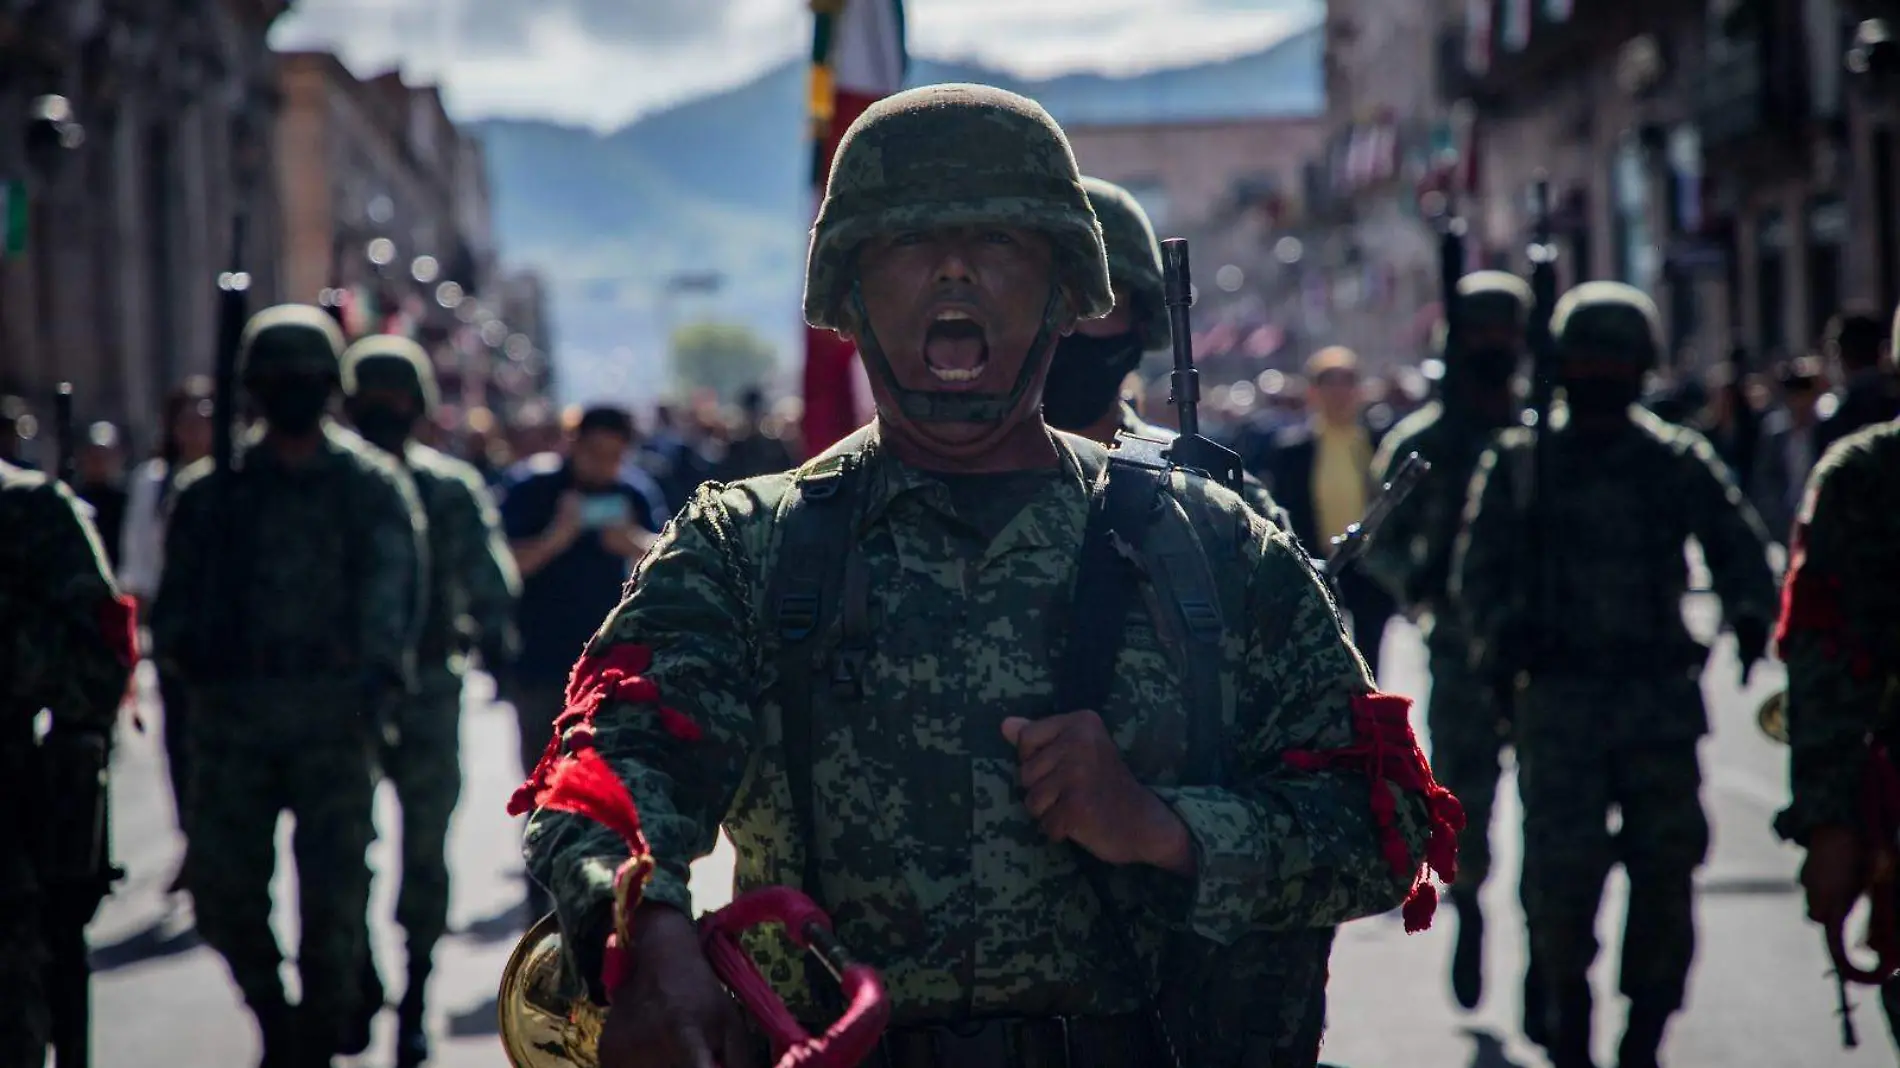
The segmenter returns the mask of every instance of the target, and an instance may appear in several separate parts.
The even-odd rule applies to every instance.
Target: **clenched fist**
[[[1185,824],[1167,804],[1134,777],[1097,712],[1085,710],[1033,721],[1014,716],[1002,723],[1003,738],[1017,749],[1026,807],[1052,842],[1072,841],[1105,862],[1118,865],[1143,863],[1184,874],[1194,871],[1193,842]]]
[[[637,914],[633,953],[635,957],[629,980],[614,992],[599,1044],[600,1068],[755,1068],[758,1063],[738,1007],[714,973],[701,948],[691,919],[674,909],[648,904]]]

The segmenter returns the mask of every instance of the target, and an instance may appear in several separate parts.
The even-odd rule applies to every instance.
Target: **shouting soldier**
[[[599,1049],[604,1067],[752,1063],[747,1039],[695,936],[687,864],[710,851],[722,825],[737,844],[739,888],[796,884],[832,914],[842,940],[883,973],[894,1011],[882,1054],[891,1065],[1158,1064],[1164,1044],[1194,1044],[1195,1064],[1280,1063],[1273,1036],[1212,1026],[1192,1009],[1156,1023],[1156,987],[1193,987],[1195,975],[1155,976],[1168,960],[1210,960],[1258,933],[1324,927],[1408,904],[1415,927],[1428,919],[1423,857],[1449,868],[1456,804],[1433,782],[1405,723],[1405,701],[1376,693],[1306,555],[1227,491],[1190,473],[1136,468],[1152,489],[1110,537],[1145,565],[1077,580],[1096,480],[1131,474],[1095,443],[1045,427],[1040,395],[1053,349],[1076,324],[1113,308],[1101,236],[1063,133],[1035,102],[990,87],[941,85],[903,92],[873,105],[844,136],[812,239],[807,271],[806,320],[850,335],[868,365],[877,420],[794,472],[701,490],[644,560],[627,597],[576,664],[566,716],[537,779],[582,738],[616,768],[637,801],[657,868],[638,914],[625,987],[598,989],[622,840],[606,827],[548,809],[530,821],[529,867],[552,892],[575,968],[612,1004]],[[783,955],[765,969],[802,1020],[818,1020],[820,996]],[[1103,670],[1078,679],[1064,667],[1105,644],[1118,648]],[[1138,584],[1143,591],[1102,612],[1088,599]]]

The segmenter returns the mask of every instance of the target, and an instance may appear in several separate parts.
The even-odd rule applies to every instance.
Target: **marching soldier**
[[[427,1060],[429,1049],[425,1024],[425,992],[435,946],[446,931],[449,900],[446,838],[460,788],[459,729],[463,675],[468,647],[479,648],[484,663],[494,669],[507,661],[513,641],[513,605],[520,583],[488,491],[475,469],[411,438],[415,422],[434,413],[438,390],[429,357],[415,342],[396,336],[375,336],[358,341],[343,356],[342,377],[347,413],[358,432],[409,472],[425,513],[428,535],[428,603],[417,645],[418,693],[401,704],[396,717],[399,741],[381,750],[381,767],[396,789],[402,812],[402,875],[395,915],[407,935],[407,982],[398,1015],[397,1065],[412,1068]],[[365,985],[370,1003],[380,1003],[381,984],[371,955],[366,955]]]
[[[152,629],[158,656],[178,670],[192,692],[193,802],[185,868],[201,934],[224,958],[262,1033],[264,1066],[301,1068],[365,1050],[378,1001],[364,999],[359,976],[366,940],[376,741],[412,684],[414,633],[423,581],[423,517],[410,479],[361,439],[324,419],[325,409],[338,388],[341,336],[331,318],[315,307],[288,305],[261,311],[244,330],[240,353],[242,384],[262,412],[264,428],[243,443],[241,471],[221,471],[202,460],[180,476]],[[278,975],[282,954],[269,924],[276,824],[285,809],[294,815],[302,942],[298,955],[304,997],[293,1012]],[[226,604],[204,604],[200,597],[214,568],[223,572]],[[230,624],[217,629],[202,625],[207,613]]]
[[[38,841],[39,832],[65,833],[58,813],[47,808],[73,802],[39,790],[41,760],[56,738],[87,741],[98,767],[104,767],[116,714],[137,660],[135,608],[115,587],[98,536],[73,493],[62,484],[0,460],[0,594],[0,805],[11,814],[0,837],[0,991],[0,1068],[42,1068],[54,1023],[48,932],[63,891],[44,859],[90,843]],[[42,709],[52,712],[52,731],[44,745],[35,745],[35,719]]]
[[[1386,437],[1372,467],[1376,479],[1391,480],[1408,453],[1416,452],[1432,466],[1425,483],[1392,511],[1381,534],[1365,553],[1365,568],[1424,630],[1432,679],[1427,714],[1434,772],[1463,804],[1467,824],[1460,838],[1458,878],[1449,895],[1458,915],[1458,934],[1452,967],[1453,992],[1461,1006],[1474,1009],[1482,998],[1483,918],[1478,895],[1490,869],[1489,829],[1509,711],[1497,708],[1490,683],[1469,669],[1470,635],[1448,602],[1446,588],[1471,476],[1494,435],[1515,419],[1512,379],[1525,352],[1525,329],[1533,298],[1529,287],[1517,277],[1500,271],[1479,271],[1457,280],[1459,351],[1445,353],[1447,365],[1440,399],[1400,422]]]
[[[869,368],[878,419],[795,472],[702,489],[643,560],[629,594],[576,665],[562,728],[514,810],[536,794],[563,746],[592,745],[631,788],[657,865],[636,921],[625,987],[599,991],[617,868],[629,852],[614,830],[549,809],[529,824],[529,868],[553,895],[573,965],[612,1005],[599,1048],[603,1067],[752,1063],[732,1002],[706,962],[691,920],[687,863],[711,850],[722,824],[738,845],[738,886],[799,885],[835,918],[841,940],[882,972],[894,1011],[883,1054],[890,1065],[1151,1065],[1178,1039],[1200,1064],[1275,1064],[1274,1036],[1207,1032],[1193,1008],[1158,1026],[1148,1006],[1197,977],[1164,971],[1164,959],[1214,959],[1258,933],[1326,927],[1407,903],[1414,927],[1430,912],[1419,865],[1451,866],[1453,802],[1433,781],[1408,732],[1403,699],[1377,694],[1306,554],[1226,490],[1189,473],[1113,459],[1093,441],[1047,429],[1040,415],[1042,382],[1058,339],[1114,305],[1100,232],[1063,133],[1036,103],[989,87],[938,85],[886,97],[858,119],[841,144],[807,264],[806,319],[851,335]],[[1103,471],[1136,494],[1099,541],[1082,536]],[[764,969],[803,1020],[817,1019],[819,994],[781,954]],[[1143,566],[1077,576],[1084,545],[1119,545]],[[1071,673],[1077,663],[1107,650],[1102,671]]]
[[[1553,310],[1551,328],[1557,344],[1556,383],[1565,399],[1542,448],[1526,430],[1509,429],[1478,463],[1450,591],[1469,615],[1478,661],[1489,678],[1515,679],[1514,742],[1524,814],[1523,894],[1532,952],[1544,984],[1548,1047],[1555,1068],[1580,1068],[1591,1063],[1589,968],[1598,948],[1594,932],[1603,882],[1612,863],[1622,862],[1631,883],[1619,985],[1631,1004],[1617,1062],[1621,1068],[1655,1066],[1669,1018],[1680,1008],[1694,951],[1693,876],[1708,846],[1708,825],[1699,797],[1698,739],[1708,730],[1699,682],[1707,653],[1684,628],[1679,605],[1687,589],[1686,538],[1700,542],[1746,669],[1764,655],[1775,595],[1763,526],[1704,437],[1635,408],[1642,378],[1661,350],[1657,312],[1645,295],[1621,283],[1590,282],[1569,291]],[[1532,476],[1541,480],[1536,509],[1518,508]],[[1530,553],[1531,589],[1519,589],[1519,552]],[[1613,837],[1606,822],[1614,805],[1622,824]]]
[[[1143,421],[1119,391],[1122,384],[1138,366],[1144,353],[1169,348],[1171,329],[1163,289],[1159,248],[1148,216],[1130,192],[1108,181],[1085,176],[1082,183],[1101,226],[1116,307],[1104,318],[1078,321],[1075,330],[1058,342],[1043,389],[1043,417],[1047,425],[1112,446],[1118,432],[1157,440],[1172,440],[1175,432]],[[1288,518],[1263,484],[1249,474],[1242,497],[1256,513],[1286,531]]]
[[[1786,720],[1790,749],[1791,804],[1774,820],[1777,833],[1808,850],[1801,874],[1810,919],[1838,932],[1877,867],[1874,858],[1894,844],[1873,839],[1862,821],[1863,789],[1892,775],[1874,761],[1891,761],[1896,715],[1900,715],[1900,533],[1900,421],[1888,421],[1851,434],[1833,445],[1812,472],[1791,544],[1790,567],[1776,639],[1788,676]],[[1900,983],[1887,982],[1881,999],[1896,1041],[1900,1043]]]

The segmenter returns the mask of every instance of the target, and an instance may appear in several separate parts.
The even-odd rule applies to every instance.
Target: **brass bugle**
[[[1758,706],[1756,721],[1761,733],[1771,740],[1783,745],[1789,744],[1786,714],[1787,692],[1785,689],[1772,694]]]
[[[550,913],[534,924],[520,939],[505,966],[498,994],[498,1023],[504,1052],[512,1068],[599,1068],[598,1043],[605,1021],[605,1010],[590,999],[587,991],[563,964],[561,931],[556,914]]]

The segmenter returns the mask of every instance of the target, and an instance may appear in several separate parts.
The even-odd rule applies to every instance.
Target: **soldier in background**
[[[764,391],[756,386],[746,388],[741,396],[739,417],[719,463],[715,466],[713,476],[718,481],[729,482],[760,475],[782,472],[795,466],[790,449],[766,424],[766,401]]]
[[[1816,455],[1824,454],[1833,443],[1862,428],[1900,416],[1900,387],[1889,364],[1890,328],[1871,307],[1851,306],[1829,320],[1825,335],[1824,349],[1826,357],[1838,364],[1839,384],[1837,408],[1818,423],[1814,433]]]
[[[1478,896],[1490,868],[1489,829],[1510,710],[1497,708],[1489,683],[1469,668],[1470,635],[1446,597],[1454,544],[1461,527],[1467,489],[1479,459],[1498,431],[1515,421],[1512,381],[1525,352],[1525,329],[1533,298],[1528,285],[1504,271],[1479,271],[1457,280],[1460,341],[1457,352],[1446,352],[1441,397],[1399,423],[1384,440],[1372,468],[1375,480],[1390,480],[1408,454],[1415,452],[1432,465],[1425,482],[1394,509],[1364,558],[1364,568],[1422,628],[1429,655],[1431,686],[1427,714],[1433,770],[1464,806],[1466,824],[1460,838],[1458,879],[1449,894],[1460,918],[1452,968],[1453,993],[1461,1006],[1474,1009],[1482,998],[1483,918]]]
[[[1808,851],[1801,873],[1810,919],[1838,931],[1864,890],[1881,846],[1863,823],[1864,784],[1882,780],[1863,771],[1892,771],[1869,766],[1893,752],[1895,715],[1900,712],[1900,516],[1900,420],[1867,427],[1837,442],[1814,469],[1791,542],[1790,565],[1776,639],[1788,676],[1786,719],[1790,748],[1791,802],[1774,820],[1776,833]],[[1900,982],[1882,986],[1882,1003],[1896,1041],[1900,1043]]]
[[[1630,884],[1619,985],[1631,1003],[1618,1057],[1619,1068],[1654,1068],[1669,1019],[1681,1007],[1694,951],[1693,877],[1709,845],[1696,744],[1708,728],[1699,681],[1707,654],[1684,627],[1680,606],[1688,584],[1684,548],[1689,536],[1700,542],[1745,670],[1764,655],[1776,597],[1764,529],[1706,438],[1633,407],[1661,349],[1659,317],[1648,297],[1621,283],[1590,282],[1569,291],[1553,311],[1551,328],[1558,347],[1556,378],[1564,399],[1542,444],[1523,428],[1509,429],[1479,460],[1450,590],[1470,619],[1477,663],[1496,684],[1515,686],[1513,734],[1524,815],[1523,895],[1533,955],[1545,989],[1546,1044],[1555,1068],[1591,1065],[1591,992],[1587,974],[1598,948],[1594,932],[1603,884],[1612,864],[1622,862]],[[1607,820],[1612,806],[1620,812],[1621,828],[1612,836]]]
[[[62,802],[41,792],[34,722],[41,710],[50,710],[54,732],[100,736],[102,750],[109,752],[114,721],[137,658],[135,608],[115,587],[99,540],[78,499],[62,484],[0,460],[0,592],[0,810],[9,814],[0,836],[0,1000],[0,1067],[42,1068],[52,1028],[46,931],[61,888],[49,884],[43,849],[75,845],[37,840],[59,824],[47,805]]]
[[[1139,364],[1144,352],[1167,349],[1172,335],[1161,275],[1159,247],[1149,218],[1130,192],[1105,180],[1084,176],[1083,185],[1101,224],[1116,306],[1105,318],[1079,321],[1074,331],[1058,342],[1043,389],[1043,418],[1048,425],[1112,446],[1118,433],[1171,441],[1176,432],[1144,421],[1121,393],[1123,383]],[[1289,529],[1288,518],[1264,485],[1249,475],[1242,497],[1255,512],[1282,530]]]
[[[425,1020],[425,993],[435,947],[447,929],[450,876],[445,854],[447,833],[461,785],[459,729],[463,678],[470,649],[479,649],[483,663],[493,669],[507,663],[515,646],[513,608],[521,586],[492,501],[477,469],[412,439],[418,421],[434,415],[439,392],[428,356],[415,342],[396,336],[375,336],[358,341],[343,355],[342,376],[347,414],[360,435],[401,465],[413,480],[427,520],[428,602],[417,644],[417,693],[399,706],[399,742],[380,751],[383,772],[394,785],[401,809],[401,881],[395,914],[407,937],[407,980],[398,1013],[397,1068],[413,1068],[427,1060],[429,1049]],[[364,986],[368,1002],[380,1004],[382,985],[366,946]]]
[[[315,306],[286,305],[260,312],[248,325],[241,340],[240,379],[263,416],[263,428],[240,443],[241,470],[221,472],[202,460],[179,477],[152,631],[158,658],[179,673],[191,691],[192,803],[185,876],[203,938],[223,956],[260,1027],[267,1068],[328,1066],[333,1055],[363,1052],[377,1004],[365,1004],[359,983],[365,951],[376,742],[413,686],[414,646],[424,579],[424,519],[410,479],[359,437],[328,422],[323,414],[339,383],[340,333],[331,318]],[[301,1004],[291,1010],[279,974],[283,956],[269,924],[277,822],[285,810],[296,819],[294,846],[299,881]],[[223,603],[205,603],[210,588],[220,589]]]

